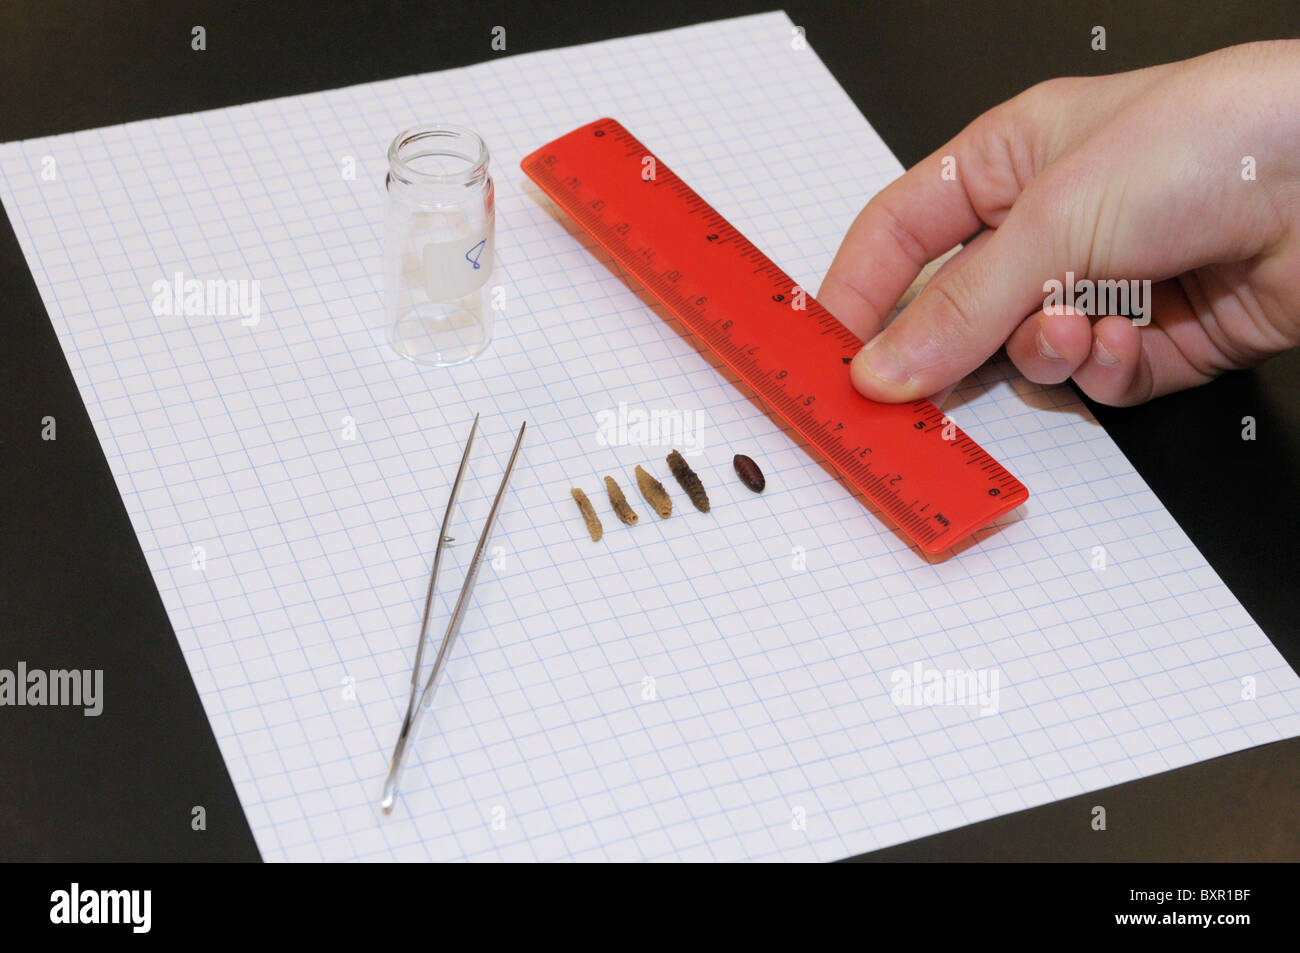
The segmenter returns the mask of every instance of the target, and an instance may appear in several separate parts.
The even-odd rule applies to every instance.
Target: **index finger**
[[[926,264],[974,233],[982,223],[956,172],[956,139],[915,166],[872,198],[856,217],[841,244],[816,296],[820,302],[860,339],[868,340],[879,331],[883,320]],[[947,168],[953,168],[952,177],[944,178]]]
[[[1164,66],[1111,77],[1052,79],[1039,84],[980,115],[959,134],[885,188],[867,203],[849,228],[816,298],[864,342],[875,336],[894,305],[926,264],[976,233],[982,225],[1000,227],[1023,190],[1053,159],[1084,139],[1127,101],[1161,76]]]

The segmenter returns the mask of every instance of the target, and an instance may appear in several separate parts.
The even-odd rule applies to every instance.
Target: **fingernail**
[[[889,344],[880,345],[880,337],[875,337],[868,343],[861,354],[864,369],[881,380],[895,384],[904,384],[911,376],[911,370]]]
[[[1112,366],[1119,363],[1119,359],[1109,350],[1104,345],[1099,338],[1094,341],[1093,355],[1094,359],[1100,364],[1106,366]]]
[[[1060,355],[1050,346],[1045,337],[1044,331],[1040,328],[1036,334],[1035,343],[1040,356],[1049,360],[1061,360]]]

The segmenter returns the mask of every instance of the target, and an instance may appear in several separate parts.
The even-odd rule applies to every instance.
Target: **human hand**
[[[1111,76],[1049,80],[992,109],[873,198],[851,226],[816,297],[867,344],[850,365],[854,386],[871,399],[893,402],[943,394],[1003,345],[1020,372],[1037,383],[1054,384],[1072,377],[1085,394],[1104,404],[1127,405],[1208,381],[1226,370],[1250,366],[1300,343],[1300,40],[1236,46],[1187,61]],[[1152,280],[1147,325],[1114,314],[1095,321],[1071,309],[1044,311],[1046,281],[1066,282],[1068,271],[1078,279]],[[980,229],[886,330],[880,328],[886,315],[922,267]]]

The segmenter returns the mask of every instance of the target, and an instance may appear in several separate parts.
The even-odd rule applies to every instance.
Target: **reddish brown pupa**
[[[741,454],[736,454],[733,460],[733,465],[742,482],[750,489],[757,493],[762,492],[765,487],[765,477],[756,463],[748,456]]]

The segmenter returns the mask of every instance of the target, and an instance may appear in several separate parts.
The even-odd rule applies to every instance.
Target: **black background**
[[[8,219],[0,228],[0,666],[104,668],[110,713],[87,719],[77,709],[5,709],[0,712],[0,857],[52,859],[256,859],[258,854],[136,538]],[[771,9],[764,3],[679,2],[538,4],[446,2],[346,3],[0,2],[0,142],[294,94]],[[978,113],[1041,79],[1057,75],[1113,72],[1191,56],[1231,43],[1300,35],[1300,6],[1294,2],[1027,0],[997,3],[903,0],[888,3],[788,4],[785,10],[905,166],[941,145]],[[1300,664],[1294,573],[1300,519],[1293,498],[1300,476],[1300,352],[1202,388],[1122,411],[1093,407],[1106,429],[1294,668]],[[1300,741],[1294,739],[891,848],[866,859],[1300,859]],[[1108,807],[1109,831],[1094,834],[1087,823],[1094,803]],[[490,51],[490,29],[507,26],[508,54]],[[1108,51],[1090,50],[1092,26],[1106,26]],[[193,805],[207,808],[208,830],[189,830]],[[189,49],[194,24],[207,28],[207,52]],[[40,440],[41,418],[57,418],[58,440]],[[1241,417],[1257,419],[1258,440],[1241,441]]]

